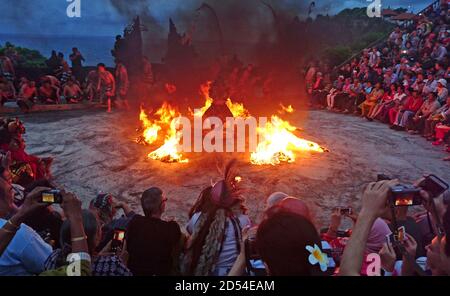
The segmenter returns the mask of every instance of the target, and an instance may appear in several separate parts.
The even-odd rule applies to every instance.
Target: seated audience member
[[[284,199],[288,197],[288,195],[282,192],[273,192],[266,200],[266,210],[276,205],[282,201]]]
[[[358,107],[363,101],[365,97],[363,91],[363,86],[360,82],[359,79],[355,78],[353,83],[350,87],[349,97],[346,105],[344,108],[350,112],[354,113],[358,113]]]
[[[381,87],[381,83],[377,83],[374,88],[370,94],[366,96],[366,100],[360,105],[361,111],[361,116],[363,117],[367,117],[373,110],[376,105],[383,96],[384,92],[384,91]]]
[[[145,216],[137,215],[129,222],[126,235],[126,240],[127,250],[129,254],[128,265],[132,273],[136,276],[173,275],[175,262],[174,258],[178,257],[177,251],[179,248],[181,237],[181,233],[179,225],[173,221],[168,222],[161,219],[166,207],[167,198],[159,188],[154,187],[147,190],[142,194],[141,201],[142,208]]]
[[[321,243],[320,237],[315,227],[308,219],[303,216],[292,213],[282,211],[271,216],[266,219],[259,225],[256,238],[257,248],[262,259],[265,263],[268,274],[272,276],[304,276],[323,275],[327,268],[328,261],[326,255],[323,254],[319,247]],[[310,259],[313,255],[313,260]]]
[[[96,213],[99,218],[102,225],[102,235],[101,240],[97,248],[97,252],[101,250],[113,239],[114,230],[126,230],[129,222],[136,214],[135,212],[131,210],[127,204],[123,202],[120,202],[110,194],[106,193],[107,194],[100,194],[94,199],[90,203],[90,210]],[[115,219],[118,209],[122,209],[124,213],[124,216]]]
[[[391,106],[387,112],[388,118],[388,123],[392,126],[398,114],[402,109],[404,104],[405,104],[409,97],[409,91],[404,88],[404,86],[400,85],[397,90],[397,94],[395,95],[393,100],[394,104],[395,105]]]
[[[411,89],[412,96],[408,97],[407,101],[402,105],[400,107],[395,120],[391,128],[397,130],[404,130],[411,117],[412,117],[418,112],[421,107],[423,103],[423,99],[419,94],[417,90]]]
[[[397,90],[396,84],[392,84],[389,91],[386,91],[381,99],[372,109],[372,111],[368,113],[367,119],[371,121],[378,117],[383,111],[386,107],[387,108],[393,104],[393,99]]]
[[[316,75],[316,79],[312,87],[312,89],[310,93],[313,107],[317,107],[321,108],[324,104],[324,100],[326,97],[327,93],[325,89],[326,85],[325,80],[322,73],[320,72],[319,71]]]
[[[25,79],[25,80],[20,89],[17,101],[18,106],[22,109],[21,110],[25,112],[30,110],[34,104],[35,100],[38,96],[37,87],[36,89],[35,82],[31,80]]]
[[[101,229],[100,224],[95,214],[88,210],[83,210],[80,217],[78,217],[83,223],[85,237],[73,238],[71,234],[71,220],[66,220],[61,227],[61,245],[59,249],[54,250],[45,263],[46,270],[51,270],[60,268],[62,266],[67,265],[67,256],[72,253],[72,243],[73,243],[79,240],[87,240],[89,254],[92,259],[91,267],[93,276],[132,276],[132,274],[125,264],[120,256],[122,254],[114,254],[111,250],[111,244],[107,245],[105,249],[98,253],[95,251],[101,236]],[[119,250],[116,252],[120,253],[124,250]]]
[[[415,115],[409,123],[408,131],[409,129],[410,133],[413,133],[421,134],[424,132],[425,124],[426,121],[429,117],[432,114],[440,107],[439,103],[436,99],[436,95],[434,93],[430,93],[428,96],[427,100],[425,100],[418,112]]]
[[[341,91],[336,94],[335,99],[334,105],[336,110],[339,111],[343,111],[344,113],[348,113],[349,111],[345,109],[348,104],[349,95],[350,91],[350,87],[352,86],[352,79],[350,78],[346,78],[343,86]]]
[[[438,82],[436,91],[437,97],[438,102],[442,105],[444,105],[449,93],[447,87],[447,81],[444,79],[439,79]]]
[[[250,221],[247,215],[239,189],[235,181],[234,162],[230,162],[225,170],[224,179],[205,189],[201,194],[197,203],[191,211],[192,215],[186,229],[190,236],[187,242],[181,267],[183,274],[199,276],[223,276],[228,274],[233,266],[241,250],[242,229],[250,225]]]
[[[14,236],[0,257],[0,275],[19,276],[36,275],[44,271],[44,263],[50,254],[52,250],[51,246],[44,242],[38,234],[28,226],[24,224],[19,224],[21,221],[20,214],[18,220],[14,213],[22,214],[30,204],[32,200],[39,198],[41,192],[48,188],[37,188],[26,197],[29,201],[24,204],[25,208],[21,211],[16,208],[13,203],[13,194],[10,171],[8,167],[0,167],[1,176],[0,181],[0,226],[3,232],[14,232]]]
[[[340,75],[333,85],[333,88],[332,88],[327,96],[327,109],[329,110],[333,110],[335,106],[335,98],[338,93],[342,91],[344,84],[344,76]]]
[[[429,115],[425,122],[424,131],[424,132],[423,136],[429,140],[432,141],[436,140],[435,139],[435,129],[438,124],[445,123],[447,117],[450,113],[449,108],[450,110],[450,104],[449,97],[446,101],[444,105]]]
[[[81,89],[77,83],[74,77],[71,77],[67,82],[64,87],[63,91],[63,95],[67,103],[76,103],[81,102],[83,93]]]
[[[46,178],[51,178],[50,169],[52,162],[52,158],[39,158],[33,155],[29,155],[25,150],[25,142],[22,135],[25,133],[25,129],[21,121],[17,119],[10,119],[5,121],[3,126],[0,126],[0,131],[3,136],[0,140],[0,149],[6,152],[10,152],[11,154],[12,163],[10,168],[13,174],[13,182],[22,186],[27,186],[34,181]]]
[[[58,87],[52,85],[50,81],[48,80],[44,80],[41,87],[39,89],[39,93],[40,99],[42,103],[51,104],[59,104],[60,102],[60,91]]]

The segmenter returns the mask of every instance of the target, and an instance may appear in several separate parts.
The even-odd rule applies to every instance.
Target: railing
[[[340,64],[334,67],[335,70],[340,68],[354,59],[358,57],[363,53],[365,49],[369,48],[376,47],[381,44],[385,41],[389,34],[385,34],[384,36],[365,47],[365,48],[354,54],[350,57]],[[435,0],[435,1],[423,9],[419,12],[416,14],[419,16],[425,13],[426,13],[431,7],[433,11],[440,6],[440,0]],[[411,21],[409,22],[405,22],[405,27],[409,27],[414,23]]]

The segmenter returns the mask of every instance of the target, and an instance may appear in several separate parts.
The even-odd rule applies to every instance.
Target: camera
[[[118,250],[123,248],[125,236],[125,230],[121,229],[117,229],[115,230],[114,231],[113,238],[111,244],[111,252],[117,252]]]
[[[434,175],[429,175],[425,177],[425,178],[420,184],[419,182],[419,187],[421,188],[429,194],[431,198],[436,198],[440,196],[442,194],[449,189],[449,185],[444,181],[438,177]]]
[[[424,190],[430,195],[431,198],[436,198],[438,197],[449,189],[449,185],[444,181],[435,175],[432,174],[427,176],[419,183],[417,187],[412,185],[406,185],[402,184],[395,186],[391,187],[390,193],[390,201],[392,205],[399,206],[407,206],[422,205],[422,198],[419,191]],[[377,181],[389,180],[393,179],[388,176],[383,174],[377,174]]]
[[[343,215],[351,215],[352,213],[352,208],[339,208],[340,210],[340,214]]]
[[[420,194],[420,188],[417,188],[411,185],[397,185],[390,188],[390,203],[397,207],[400,206],[413,206],[422,204],[422,198]]]
[[[56,189],[52,190],[42,191],[41,196],[39,201],[40,203],[53,204],[61,204],[63,199],[62,195],[60,190],[57,190]]]

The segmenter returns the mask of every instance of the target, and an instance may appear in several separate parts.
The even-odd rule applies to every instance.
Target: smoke
[[[271,11],[265,3],[271,5],[275,10],[280,22],[289,23],[297,16],[304,16],[308,10],[311,1],[285,0],[232,0],[223,1],[185,0],[130,0],[126,1],[120,0],[110,0],[111,4],[117,11],[131,21],[138,14],[148,31],[144,36],[144,42],[152,59],[159,59],[165,52],[165,40],[168,30],[169,18],[173,19],[180,33],[190,31],[195,28],[192,38],[195,46],[202,55],[208,55],[201,52],[208,48],[217,48],[219,36],[215,20],[211,12],[206,9],[196,11],[204,2],[214,8],[220,23],[225,44],[229,47],[230,51],[245,51],[245,47],[258,42],[263,38],[269,40],[274,40],[277,31],[276,22]]]

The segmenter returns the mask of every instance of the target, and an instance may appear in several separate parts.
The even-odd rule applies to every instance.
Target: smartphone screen
[[[114,237],[113,239],[117,241],[122,242],[124,240],[125,236],[125,231],[121,230],[116,230],[114,233]]]
[[[395,206],[411,206],[415,203],[414,202],[413,196],[400,196],[402,197],[397,197],[397,199],[395,201]]]
[[[44,193],[46,192],[42,193],[42,202],[45,203],[54,203],[55,201],[55,197],[53,193]]]

